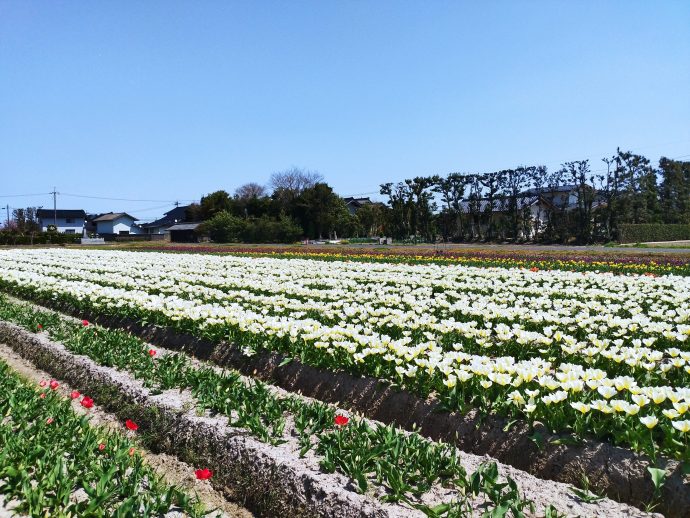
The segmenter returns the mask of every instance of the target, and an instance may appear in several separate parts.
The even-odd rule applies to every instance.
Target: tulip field
[[[437,398],[444,410],[462,415],[470,411],[546,427],[552,433],[567,434],[570,441],[595,440],[642,455],[648,460],[650,481],[659,489],[666,475],[654,465],[663,458],[690,466],[690,277],[674,273],[585,271],[539,267],[451,264],[332,260],[262,256],[57,249],[0,251],[0,291],[48,306],[64,306],[160,326],[240,349],[247,358],[269,351],[331,373],[342,372],[379,379],[416,396]],[[534,514],[534,506],[513,481],[499,485],[494,463],[484,463],[474,474],[466,473],[459,460],[463,454],[449,444],[431,442],[422,436],[355,418],[329,405],[276,394],[260,382],[245,384],[237,373],[223,373],[193,364],[181,353],[157,355],[156,349],[122,331],[75,325],[56,312],[49,318],[7,299],[1,299],[0,319],[46,335],[100,364],[128,372],[151,388],[189,390],[202,408],[228,416],[230,422],[268,444],[281,445],[288,427],[299,444],[300,456],[315,455],[324,473],[341,473],[354,481],[355,490],[365,495],[375,491],[381,501],[402,504],[431,516],[465,516],[474,509],[467,500],[433,501],[423,496],[434,487],[446,487],[465,495],[479,495],[502,512],[517,516]],[[557,507],[547,506],[541,515],[559,516]],[[362,459],[364,450],[377,453]],[[650,510],[660,503],[649,501]]]

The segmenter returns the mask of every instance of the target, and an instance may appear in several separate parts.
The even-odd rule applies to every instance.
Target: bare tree
[[[272,173],[270,180],[270,186],[274,193],[280,192],[288,194],[293,197],[297,197],[305,190],[313,187],[318,183],[323,181],[323,176],[316,171],[311,171],[295,167],[281,172]]]
[[[235,198],[242,200],[247,200],[264,197],[266,194],[266,188],[259,184],[254,182],[250,182],[241,186],[236,189],[235,194]]]

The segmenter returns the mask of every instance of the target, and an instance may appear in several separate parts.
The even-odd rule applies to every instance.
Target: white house
[[[141,228],[135,224],[136,218],[126,213],[111,213],[103,214],[92,220],[92,223],[95,224],[97,234],[102,236],[105,235],[121,235],[142,234]]]
[[[529,228],[524,228],[520,231],[523,238],[531,238],[545,228],[548,224],[550,215],[557,211],[570,212],[578,209],[578,200],[583,187],[576,185],[563,185],[532,189],[520,192],[515,199],[516,207],[524,218],[529,214],[530,223]],[[467,200],[461,203],[462,212],[469,215],[475,215],[477,225],[485,228],[487,223],[479,224],[479,215],[485,215],[490,212],[494,214],[507,214],[510,208],[508,198],[497,196],[491,204],[488,199]],[[604,202],[593,187],[587,185],[585,188],[590,190],[591,201],[593,210],[602,206]]]
[[[37,212],[37,217],[43,233],[47,231],[55,225],[57,232],[61,233],[82,235],[84,230],[86,218],[86,214],[84,210],[61,210],[39,209]]]

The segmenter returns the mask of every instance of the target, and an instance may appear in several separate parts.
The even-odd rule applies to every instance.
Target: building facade
[[[102,214],[91,221],[95,226],[96,233],[101,236],[120,235],[135,235],[142,234],[142,229],[135,223],[137,219],[126,213],[111,213]]]
[[[45,232],[52,230],[54,225],[56,231],[60,233],[83,235],[86,221],[86,214],[84,210],[78,209],[63,209],[54,211],[49,209],[39,209],[36,214],[42,231]]]
[[[165,213],[163,217],[149,223],[142,224],[141,227],[144,233],[154,235],[163,235],[168,233],[170,227],[179,223],[187,222],[186,215],[186,211],[189,206],[179,206]]]

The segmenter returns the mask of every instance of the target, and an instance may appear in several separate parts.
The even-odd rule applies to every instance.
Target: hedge
[[[37,232],[32,235],[15,232],[0,231],[0,245],[33,245],[52,244],[79,243],[82,234],[70,234],[50,232]]]
[[[654,242],[684,240],[690,240],[690,225],[684,224],[621,224],[619,228],[619,241],[622,243],[635,243]]]

